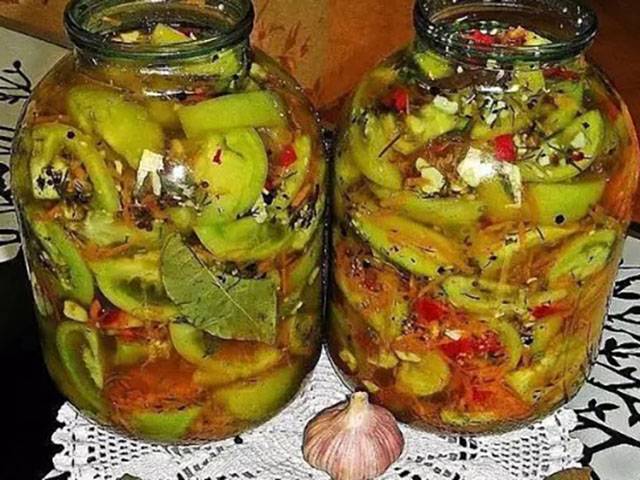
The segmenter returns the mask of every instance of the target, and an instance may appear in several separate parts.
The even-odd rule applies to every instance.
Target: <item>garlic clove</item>
[[[306,425],[304,436],[303,454],[306,461],[315,468],[326,472],[335,480],[371,480],[381,475],[398,459],[404,449],[404,438],[393,415],[386,409],[369,403],[367,392],[356,392],[346,401],[322,411]]]

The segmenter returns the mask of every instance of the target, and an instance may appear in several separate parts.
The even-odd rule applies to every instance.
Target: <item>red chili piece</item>
[[[466,38],[477,44],[481,45],[490,46],[496,44],[496,38],[491,35],[483,33],[478,30],[471,30],[466,36]]]
[[[401,113],[408,113],[410,106],[410,95],[408,90],[402,87],[398,87],[390,92],[383,102],[387,107],[392,108]]]
[[[426,325],[433,322],[438,322],[448,315],[449,311],[448,307],[440,302],[427,297],[422,297],[417,299],[414,305],[414,310],[417,317],[417,324]]]
[[[514,162],[517,157],[517,151],[513,136],[513,135],[508,134],[496,137],[494,141],[494,153],[496,158],[501,161],[510,162]]]
[[[559,313],[567,310],[567,306],[560,303],[553,304],[546,304],[540,305],[534,308],[532,312],[533,317],[537,319],[545,317]]]
[[[284,149],[280,155],[279,162],[282,167],[287,168],[294,164],[297,160],[297,155],[295,150],[292,145],[287,145]]]
[[[222,159],[223,153],[222,149],[218,148],[212,160],[214,164],[218,164],[218,165],[222,163]]]

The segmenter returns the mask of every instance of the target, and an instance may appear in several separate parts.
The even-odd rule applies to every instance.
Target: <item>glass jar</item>
[[[336,154],[329,348],[333,361],[352,385],[369,391],[376,402],[389,408],[399,419],[426,429],[469,434],[511,430],[539,419],[566,403],[584,383],[599,343],[609,297],[619,263],[637,181],[639,148],[628,110],[601,73],[585,59],[584,52],[596,34],[596,18],[590,10],[570,0],[517,0],[486,2],[474,0],[418,0],[415,11],[416,41],[371,71],[356,88],[344,115]]]
[[[67,9],[64,22],[75,51],[58,63],[37,87],[24,113],[12,160],[12,186],[18,206],[47,365],[54,380],[71,402],[101,423],[140,438],[168,442],[204,441],[232,436],[273,416],[291,399],[319,356],[320,337],[325,160],[317,119],[297,84],[264,54],[252,50],[248,40],[255,12],[249,0],[167,1],[136,0],[74,0]]]

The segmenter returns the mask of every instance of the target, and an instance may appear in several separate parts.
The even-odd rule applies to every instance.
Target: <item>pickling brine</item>
[[[248,0],[221,0],[196,6],[191,2],[96,2],[80,0],[70,3],[65,23],[76,52],[62,60],[36,88],[21,123],[12,160],[12,186],[20,214],[46,363],[57,385],[73,404],[101,423],[137,437],[164,442],[194,442],[228,437],[265,421],[287,404],[317,360],[320,346],[322,229],[325,200],[325,162],[316,117],[294,81],[262,54],[248,47],[254,12]]]
[[[398,418],[424,428],[461,433],[485,433],[513,429],[543,417],[568,401],[584,382],[599,345],[608,300],[615,277],[637,183],[638,145],[628,110],[600,73],[582,55],[596,31],[594,14],[571,0],[546,3],[528,1],[481,3],[418,0],[416,10],[417,41],[370,72],[358,86],[345,112],[336,155],[333,234],[333,262],[329,346],[333,361],[352,385],[369,391],[375,401],[393,411]]]

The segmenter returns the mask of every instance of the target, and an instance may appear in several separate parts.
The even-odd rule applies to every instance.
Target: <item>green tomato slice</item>
[[[94,283],[92,274],[78,249],[62,227],[53,221],[32,221],[31,226],[35,234],[52,260],[55,267],[56,276],[65,294],[85,305],[89,305],[94,298]]]
[[[105,363],[101,345],[97,332],[84,324],[78,322],[70,321],[59,324],[56,334],[56,343],[61,360],[78,392],[89,405],[99,411],[104,407],[101,391],[104,385],[104,377]]]
[[[450,276],[443,283],[443,289],[449,301],[456,307],[473,313],[499,315],[505,312],[512,312],[522,310],[523,304],[517,289],[507,284],[474,278],[472,277]]]
[[[210,134],[205,137],[195,159],[193,171],[194,179],[200,184],[205,184],[210,203],[203,211],[198,222],[201,225],[230,221],[249,210],[259,199],[268,174],[268,159],[264,145],[256,130],[248,128],[229,131],[224,134]]]
[[[161,126],[156,122],[152,120],[147,110],[142,106],[126,100],[124,96],[120,93],[93,86],[77,86],[69,90],[67,98],[67,109],[72,118],[84,132],[100,135],[114,151],[123,156],[132,168],[137,169],[144,150],[160,153],[164,151],[164,135]]]
[[[184,131],[188,138],[195,138],[210,132],[221,132],[241,128],[279,127],[286,126],[287,122],[285,107],[280,99],[276,94],[266,91],[251,92],[232,94],[221,96],[192,105],[183,107],[177,112]]]
[[[414,53],[413,59],[423,74],[427,76],[431,80],[439,80],[453,75],[454,70],[450,63],[443,57],[431,51],[419,51]]]
[[[596,230],[576,237],[557,251],[556,258],[549,271],[547,276],[550,282],[554,283],[567,277],[577,281],[581,281],[603,269],[611,257],[613,247],[618,237],[617,231],[612,230]]]
[[[69,152],[83,164],[93,185],[94,205],[98,208],[112,213],[120,210],[120,198],[111,174],[105,163],[103,154],[97,149],[93,138],[70,126],[59,123],[48,123],[35,126],[32,133],[33,147],[32,157],[30,161],[30,168],[34,197],[44,199],[58,199],[59,195],[54,191],[46,188],[43,176],[49,166],[62,172],[66,167],[66,161],[61,159],[62,152]]]
[[[278,212],[283,212],[289,207],[292,201],[303,185],[307,176],[311,158],[312,150],[312,142],[309,136],[303,135],[296,138],[293,145],[296,156],[296,161],[286,169],[282,182],[278,188],[274,199],[269,208]]]
[[[434,351],[422,354],[419,362],[401,362],[396,372],[396,379],[395,388],[401,392],[414,396],[423,397],[429,396],[440,392],[446,388],[450,381],[451,377],[451,373],[450,368],[445,359],[438,353]]]
[[[536,206],[537,222],[542,225],[560,225],[574,223],[582,220],[600,200],[604,192],[606,185],[605,179],[598,179],[594,180],[567,183],[543,183],[528,185],[528,191]]]
[[[151,440],[166,442],[171,442],[183,439],[187,434],[191,425],[199,415],[202,409],[201,407],[195,406],[182,409],[158,412],[152,411],[138,411],[131,414],[129,425],[133,432]]]
[[[117,307],[141,319],[150,321],[163,322],[171,320],[178,316],[177,307],[168,299],[162,283],[160,271],[160,255],[158,251],[126,257],[120,257],[92,262],[90,266],[95,274],[97,283],[104,296]]]

